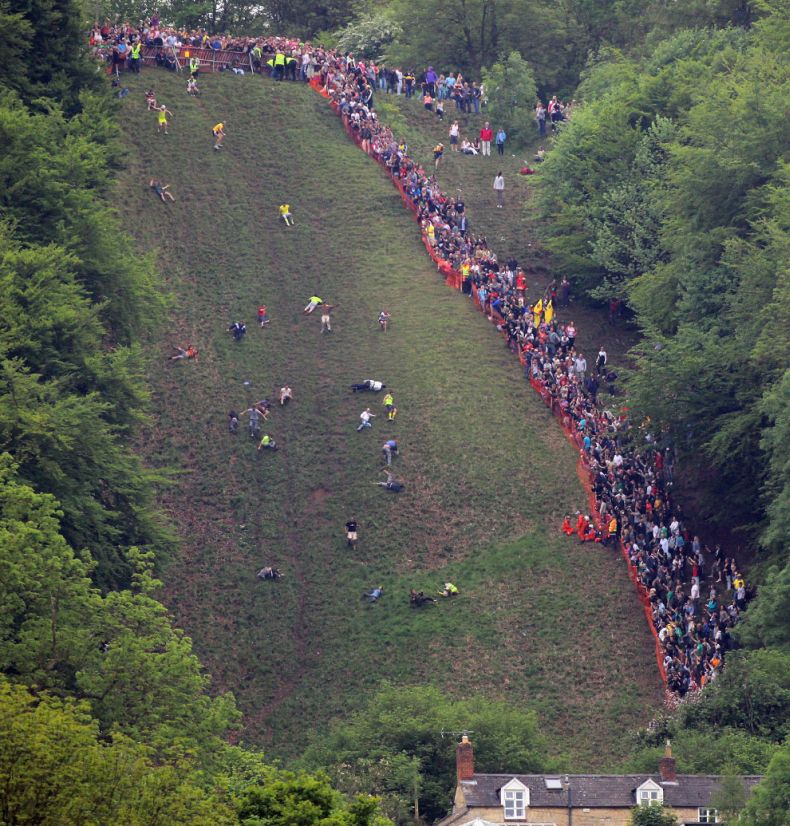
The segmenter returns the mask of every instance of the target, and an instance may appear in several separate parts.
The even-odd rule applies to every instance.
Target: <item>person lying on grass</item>
[[[380,392],[381,390],[386,388],[386,385],[380,381],[376,380],[365,380],[364,382],[352,384],[351,388],[353,392],[364,392],[368,391],[373,392]]]
[[[409,598],[411,607],[419,608],[427,604],[436,604],[437,601],[432,597],[425,595],[423,591],[416,591],[415,589],[411,589]]]
[[[374,483],[378,486],[382,486],[387,490],[397,493],[401,492],[405,487],[404,483],[397,479],[392,472],[385,468],[382,472],[386,474],[387,478],[386,481],[378,481]]]
[[[173,347],[177,352],[175,355],[168,357],[172,360],[179,360],[184,359],[193,360],[197,358],[198,352],[196,348],[190,344],[183,348],[177,345]]]
[[[174,203],[175,199],[171,192],[168,191],[170,186],[169,184],[163,184],[159,179],[151,179],[149,183],[149,187],[154,190],[155,194],[166,204],[168,200]]]

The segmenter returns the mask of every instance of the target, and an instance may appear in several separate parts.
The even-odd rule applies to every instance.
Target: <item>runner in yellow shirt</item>
[[[173,117],[173,114],[162,104],[157,111],[157,119],[158,121],[157,132],[164,132],[164,134],[168,134],[168,121],[167,116]]]
[[[290,210],[289,204],[285,203],[279,206],[279,212],[280,216],[284,222],[288,226],[292,226],[294,223]]]
[[[224,122],[220,122],[214,126],[212,130],[215,139],[214,150],[216,151],[220,149],[222,145],[222,142],[225,136],[225,126]]]

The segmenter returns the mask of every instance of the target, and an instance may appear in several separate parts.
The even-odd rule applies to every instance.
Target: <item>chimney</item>
[[[662,782],[676,782],[677,778],[676,771],[676,762],[672,755],[670,740],[667,740],[665,748],[664,756],[659,763],[659,771]]]
[[[463,735],[460,743],[457,744],[456,751],[456,755],[457,777],[458,781],[468,781],[474,779],[474,758],[472,745],[467,735]]]

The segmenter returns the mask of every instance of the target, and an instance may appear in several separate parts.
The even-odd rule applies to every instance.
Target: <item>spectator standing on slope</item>
[[[504,194],[505,184],[502,172],[500,170],[494,180],[493,187],[496,195],[497,205],[496,203],[497,208],[503,208],[504,204]]]
[[[504,156],[504,149],[507,138],[507,135],[504,129],[500,127],[496,134],[495,140],[497,151],[500,156]]]
[[[480,131],[481,153],[484,156],[490,156],[491,152],[491,142],[493,138],[493,132],[488,121],[486,121],[483,127]]]

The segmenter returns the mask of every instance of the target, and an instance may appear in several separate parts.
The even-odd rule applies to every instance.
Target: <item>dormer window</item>
[[[511,781],[501,788],[500,793],[501,804],[504,810],[504,817],[505,821],[514,820],[524,820],[526,815],[526,810],[529,805],[529,790],[525,785],[514,777]]]
[[[637,805],[642,806],[661,805],[663,802],[663,788],[653,781],[648,779],[636,789]]]

